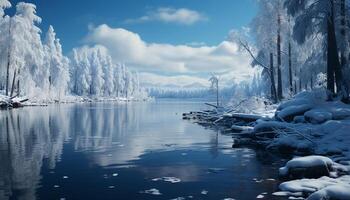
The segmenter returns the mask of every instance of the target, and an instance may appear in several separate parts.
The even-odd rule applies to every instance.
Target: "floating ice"
[[[160,178],[155,178],[151,180],[154,181],[163,181],[167,182],[176,183],[181,182],[181,179],[174,177],[164,177]]]
[[[207,195],[208,193],[208,191],[204,190],[202,190],[201,193],[203,195]]]
[[[66,176],[63,176],[63,179],[68,179],[70,177]]]
[[[118,173],[113,173],[112,176],[114,177],[118,176]]]
[[[185,198],[183,197],[179,197],[175,198],[170,200],[185,200]]]
[[[139,192],[142,193],[154,195],[162,195],[158,189],[153,188],[148,190],[143,191]]]

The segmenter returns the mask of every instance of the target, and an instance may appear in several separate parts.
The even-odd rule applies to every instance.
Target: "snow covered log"
[[[5,108],[3,109],[10,108],[14,108],[23,107],[23,103],[28,101],[30,99],[24,98],[12,98],[7,96],[1,95],[0,96],[0,108]]]

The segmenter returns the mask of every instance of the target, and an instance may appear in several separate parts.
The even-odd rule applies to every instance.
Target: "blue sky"
[[[249,64],[249,56],[239,51],[236,44],[225,42],[230,30],[239,29],[250,24],[257,11],[257,4],[255,0],[130,0],[25,0],[37,5],[37,13],[43,20],[40,26],[45,34],[49,24],[53,26],[63,46],[64,51],[67,55],[72,48],[84,45],[104,45],[110,52],[115,62],[122,62],[131,68],[138,70],[141,74],[142,81],[146,84],[165,85],[169,84],[169,79],[173,84],[182,86],[197,83],[203,84],[207,83],[207,78],[212,72],[223,74],[223,79],[229,82],[243,80],[249,78],[252,74]],[[18,0],[10,0],[14,7]]]
[[[214,45],[224,40],[230,30],[234,28],[239,28],[242,26],[247,26],[256,12],[256,5],[255,0],[146,0],[46,0],[26,0],[26,2],[31,2],[37,5],[37,14],[43,18],[42,27],[44,31],[51,23],[53,25],[64,46],[65,51],[68,51],[74,47],[80,45],[81,40],[87,33],[89,24],[99,25],[105,23],[112,27],[120,27],[140,34],[143,39],[148,42],[179,44],[184,44],[194,42],[203,42],[209,45]],[[190,26],[186,25],[167,23],[162,23],[157,21],[145,23],[125,23],[125,20],[142,16],[151,10],[159,7],[186,8],[200,12],[209,19]],[[14,6],[18,0],[11,0]]]

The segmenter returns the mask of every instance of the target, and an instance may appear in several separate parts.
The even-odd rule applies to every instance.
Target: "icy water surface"
[[[133,103],[127,104],[105,103],[54,105],[46,107],[30,107],[7,111],[0,111],[0,200],[21,199],[26,200],[41,199],[45,200],[98,199],[179,199],[255,199],[260,196],[266,199],[278,199],[270,195],[277,187],[277,170],[280,165],[270,155],[250,149],[231,149],[232,138],[182,119],[181,113],[205,108],[201,102],[156,101],[148,103]]]

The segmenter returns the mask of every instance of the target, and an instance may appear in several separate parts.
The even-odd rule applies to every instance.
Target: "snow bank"
[[[350,106],[339,101],[327,101],[327,93],[323,89],[310,92],[303,92],[297,95],[292,99],[281,104],[277,109],[274,120],[257,120],[256,124],[252,133],[255,136],[263,136],[270,139],[269,142],[265,142],[266,146],[273,150],[288,149],[287,153],[315,154],[324,155],[341,155],[347,157],[350,161],[350,136],[349,132],[350,124]]]
[[[338,178],[330,178],[325,176],[317,179],[304,179],[296,180],[285,182],[280,184],[279,188],[282,192],[275,193],[275,195],[279,195],[294,196],[294,194],[300,195],[301,192],[305,196],[309,196],[308,199],[310,200],[329,199],[346,200],[350,199],[350,175],[346,175]]]
[[[316,192],[309,196],[308,200],[313,200],[328,199],[347,200],[349,200],[350,198],[350,185],[333,185],[324,188]]]
[[[282,176],[294,176],[313,177],[317,178],[321,176],[326,176],[330,175],[330,171],[332,170],[333,162],[330,158],[322,156],[308,156],[304,157],[301,157],[295,158],[287,162],[286,166],[280,168],[278,173]]]
[[[290,122],[294,121],[296,123],[300,122],[300,118],[295,118],[298,116],[303,116],[307,122],[315,124],[320,124],[325,122],[329,120],[341,120],[346,119],[350,117],[350,106],[339,101],[327,101],[328,93],[324,90],[317,90],[313,91],[303,92],[297,95],[291,100],[285,102],[280,105],[277,109],[276,116],[277,120],[282,120]]]

